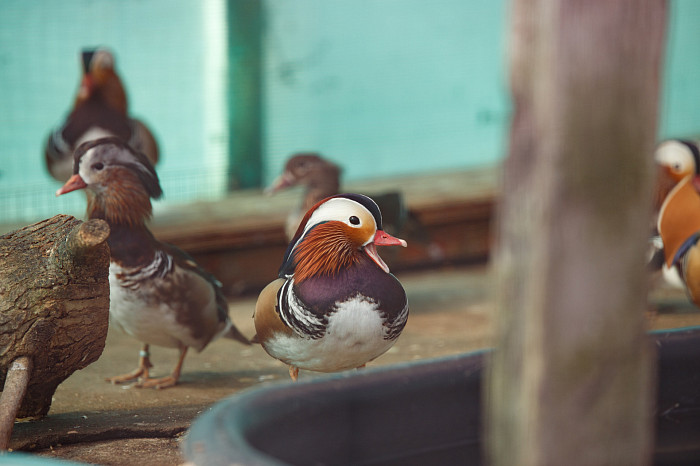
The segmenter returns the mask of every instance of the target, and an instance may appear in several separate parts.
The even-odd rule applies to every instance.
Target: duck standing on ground
[[[406,323],[409,311],[405,290],[377,253],[377,246],[406,246],[406,242],[382,231],[382,216],[377,204],[369,197],[359,194],[341,194],[321,201],[307,212],[287,250],[277,279],[269,284],[261,293],[256,304],[254,319],[257,334],[254,341],[260,342],[267,353],[288,365],[291,378],[296,381],[299,369],[323,372],[332,372],[361,367],[383,354],[395,343]]]
[[[112,322],[143,343],[138,368],[133,372],[107,379],[115,384],[139,379],[138,387],[166,388],[177,384],[188,347],[201,351],[212,341],[221,336],[231,338],[245,344],[250,344],[229,319],[228,306],[219,282],[202,268],[188,255],[174,246],[159,242],[145,225],[152,212],[151,198],[158,199],[162,192],[155,170],[146,157],[118,138],[101,138],[83,144],[75,151],[73,176],[57,191],[56,196],[85,188],[88,194],[88,218],[99,218],[108,222],[111,232],[108,241],[111,251],[110,274],[110,315]],[[150,361],[148,347],[152,345],[175,348],[180,351],[179,360],[169,377],[149,378]]]
[[[127,97],[124,87],[114,67],[114,58],[111,52],[104,48],[83,50],[82,55],[83,76],[73,107],[63,124],[49,135],[44,151],[47,168],[52,177],[64,183],[73,173],[73,152],[81,143],[102,137],[117,136],[136,150],[145,154],[154,166],[158,160],[159,152],[155,138],[147,126],[139,120],[129,117]]]

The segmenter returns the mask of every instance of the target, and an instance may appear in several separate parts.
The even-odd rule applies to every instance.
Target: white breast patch
[[[317,339],[304,338],[299,335],[288,336],[280,333],[265,342],[265,350],[274,357],[302,369],[324,372],[331,372],[356,368],[378,357],[389,349],[396,341],[383,339],[386,331],[376,302],[358,294],[354,297],[337,305],[337,309],[328,319],[327,333],[321,338]]]
[[[127,333],[142,342],[164,347],[179,348],[185,346],[194,348],[200,352],[210,339],[196,339],[192,337],[189,329],[181,324],[176,320],[177,312],[168,302],[160,302],[153,295],[154,280],[165,279],[154,275],[160,274],[157,261],[171,261],[170,257],[165,254],[156,255],[154,262],[141,270],[139,274],[129,273],[130,269],[124,269],[114,263],[110,264],[110,319]],[[181,274],[193,273],[174,266],[171,272],[167,275],[167,279],[179,282],[185,282],[179,278]],[[204,307],[215,309],[214,294],[213,289],[209,301]],[[127,279],[117,277],[121,274],[129,275]],[[141,282],[138,278],[145,278]]]

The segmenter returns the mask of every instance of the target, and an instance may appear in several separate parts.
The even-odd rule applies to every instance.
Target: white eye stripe
[[[655,159],[657,163],[668,167],[677,172],[691,171],[695,171],[695,160],[689,148],[684,144],[676,140],[668,140],[659,144],[655,152]]]
[[[331,221],[340,221],[353,228],[359,228],[365,226],[365,222],[360,219],[366,219],[372,223],[374,232],[376,232],[377,226],[373,216],[368,209],[361,204],[353,200],[340,197],[330,199],[318,207],[309,218],[302,233],[294,246],[295,249],[308,232],[312,228],[320,223]],[[350,221],[350,217],[355,217],[359,220],[359,224],[353,225]]]
[[[99,172],[103,170],[96,168],[100,166],[104,169],[113,166],[124,166],[134,170],[143,172],[150,177],[151,175],[147,167],[142,164],[129,150],[107,143],[94,146],[87,150],[81,157],[79,163],[78,172],[82,179],[89,185],[93,184],[96,180],[92,178],[100,173]]]
[[[327,201],[320,206],[313,212],[306,225],[304,232],[305,234],[313,225],[326,221],[341,221],[353,227],[357,227],[357,223],[353,225],[350,221],[350,217],[356,217],[359,221],[361,217],[367,217],[373,220],[371,213],[362,205],[355,201],[345,198],[334,198]]]

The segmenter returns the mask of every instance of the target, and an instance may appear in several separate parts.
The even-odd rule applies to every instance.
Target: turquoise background
[[[505,156],[510,107],[507,85],[506,48],[509,2],[501,0],[269,0],[262,2],[264,14],[263,49],[262,178],[266,184],[279,174],[286,158],[295,151],[319,151],[343,166],[346,180],[472,168],[497,163]],[[237,135],[228,133],[228,118],[237,108],[227,109],[227,48],[227,29],[225,0],[68,0],[0,1],[0,223],[35,220],[63,212],[82,216],[85,201],[81,195],[53,197],[59,185],[45,174],[42,149],[49,131],[67,114],[80,80],[79,51],[83,46],[106,45],[114,51],[119,71],[128,92],[131,113],[151,125],[161,145],[162,161],[157,167],[164,188],[166,205],[225,196],[229,143]],[[696,85],[700,70],[700,1],[672,0],[658,137],[698,134],[700,87]]]

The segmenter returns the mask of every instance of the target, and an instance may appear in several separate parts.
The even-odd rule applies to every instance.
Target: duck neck
[[[118,224],[111,229],[108,243],[110,248],[111,260],[123,267],[134,267],[143,266],[149,264],[154,260],[156,248],[155,249],[156,241],[152,234],[145,225],[133,226]]]
[[[149,195],[142,186],[123,179],[118,189],[111,189],[107,191],[98,193],[88,190],[88,219],[98,218],[104,220],[113,228],[120,226],[137,228],[142,227],[152,214],[152,207]]]
[[[129,267],[147,264],[152,261],[155,253],[155,239],[146,225],[146,220],[151,216],[151,204],[148,195],[143,191],[136,190],[125,196],[115,196],[112,192],[109,196],[104,196],[88,191],[88,218],[93,219],[98,218],[106,221],[110,227],[110,234],[108,241],[110,248],[112,261]]]

